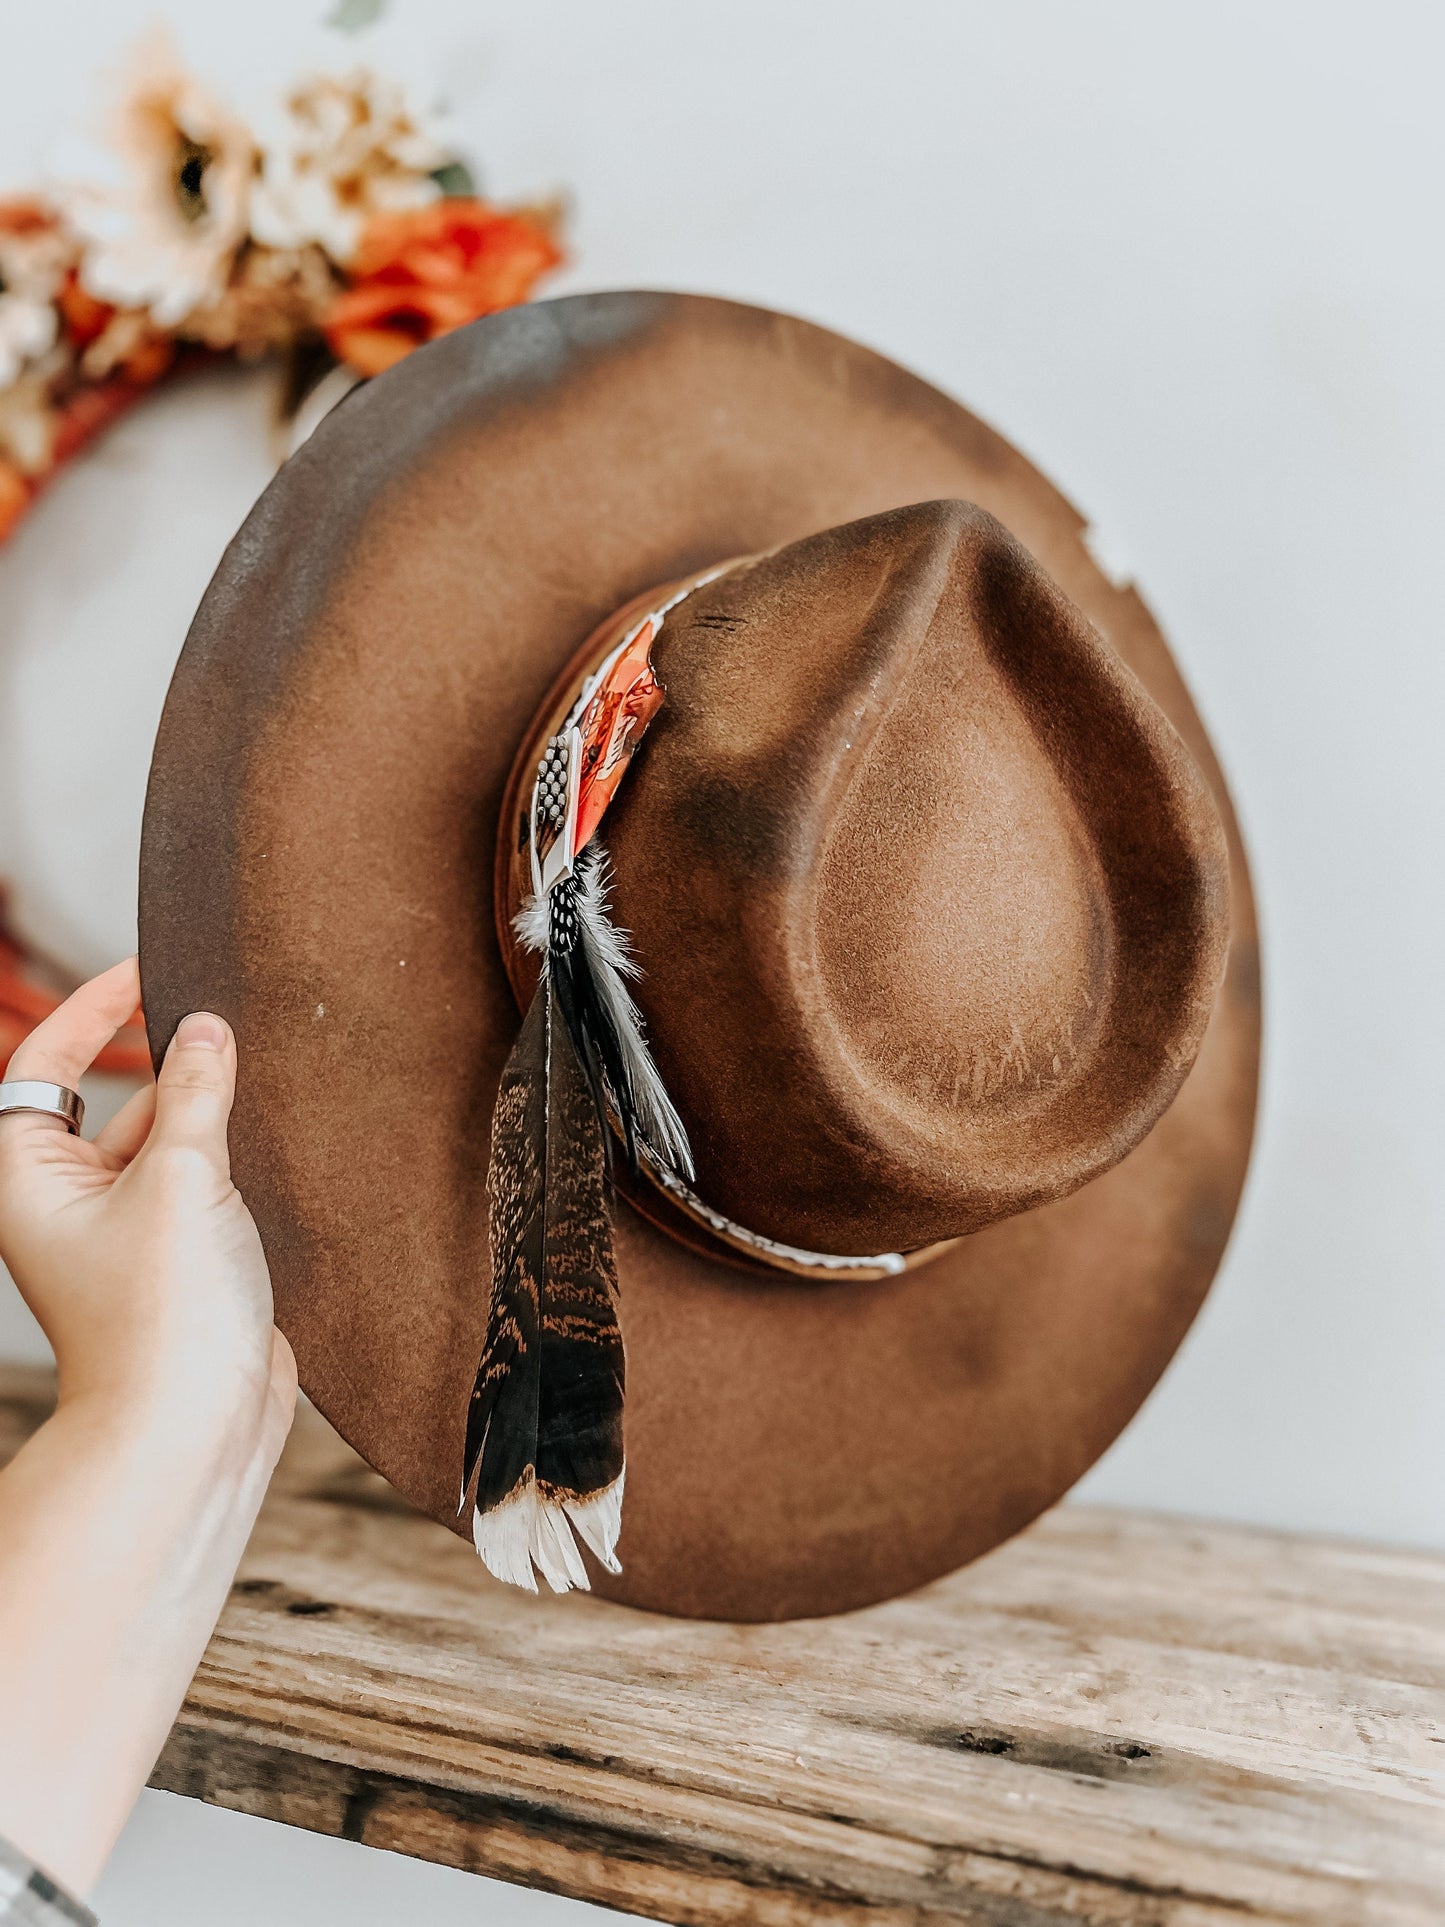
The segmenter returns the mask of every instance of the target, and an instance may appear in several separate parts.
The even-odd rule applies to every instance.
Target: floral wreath
[[[280,102],[265,133],[257,132],[184,68],[166,36],[144,42],[119,78],[101,138],[75,151],[47,194],[0,202],[0,544],[66,462],[171,372],[208,360],[282,357],[291,412],[327,377],[340,386],[377,375],[423,343],[528,297],[540,277],[561,263],[559,203],[504,209],[484,199],[436,122],[412,108],[400,87],[364,69],[304,81]],[[0,921],[0,1067],[23,1037],[58,1001]],[[136,1021],[102,1055],[96,1068],[137,1073],[150,1067],[143,1026]]]

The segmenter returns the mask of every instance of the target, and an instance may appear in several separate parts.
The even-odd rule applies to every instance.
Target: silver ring
[[[73,1135],[80,1132],[84,1117],[84,1102],[78,1093],[64,1086],[50,1082],[18,1080],[0,1083],[0,1115],[9,1112],[27,1112],[55,1116],[61,1119]]]

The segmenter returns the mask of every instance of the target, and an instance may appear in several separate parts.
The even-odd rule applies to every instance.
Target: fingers
[[[298,1390],[297,1365],[291,1345],[280,1329],[273,1329],[270,1383],[272,1392],[288,1428],[294,1416]]]
[[[96,1136],[93,1142],[96,1151],[119,1167],[128,1164],[144,1144],[152,1127],[156,1105],[156,1084],[152,1081],[134,1094]]]
[[[85,984],[23,1040],[12,1056],[5,1074],[7,1081],[38,1080],[74,1088],[101,1049],[136,1010],[140,991],[137,961],[133,956]]]
[[[223,1020],[209,1013],[195,1013],[183,1019],[167,1052],[157,1083],[155,1116],[146,1149],[190,1148],[204,1152],[224,1173],[229,1171],[227,1126],[234,1094],[236,1056],[233,1035]]]

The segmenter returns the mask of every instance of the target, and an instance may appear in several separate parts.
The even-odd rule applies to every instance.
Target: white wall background
[[[381,28],[350,47],[316,31],[317,0],[174,9],[191,56],[243,98],[328,52],[396,63],[446,92],[495,192],[574,191],[576,263],[557,289],[646,284],[721,293],[793,310],[863,338],[955,392],[1030,452],[1096,523],[1109,556],[1128,560],[1166,625],[1233,777],[1264,911],[1269,1031],[1262,1132],[1247,1202],[1218,1288],[1163,1386],[1084,1489],[1093,1498],[1445,1547],[1445,1260],[1442,976],[1445,438],[1445,120],[1438,105],[1445,18],[1425,0],[1217,0],[1209,8],[1078,0],[733,0],[395,0]],[[267,472],[256,385],[230,381],[211,400],[167,396],[71,475],[0,562],[0,871],[17,875],[27,917],[81,964],[128,946],[143,770],[170,663],[218,550]],[[109,1922],[129,1924],[564,1918],[567,1908],[149,1795],[101,1894]],[[78,110],[83,74],[154,16],[155,0],[78,0],[47,10],[0,0],[0,182],[32,180],[56,121]],[[34,1356],[39,1340],[17,1303],[0,1296],[0,1353]]]

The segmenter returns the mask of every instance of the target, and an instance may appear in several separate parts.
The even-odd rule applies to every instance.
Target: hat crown
[[[638,992],[657,1062],[688,1126],[706,1202],[764,1236],[819,1251],[915,1250],[1068,1193],[1126,1155],[1166,1109],[1196,1055],[1223,970],[1228,880],[1222,833],[1209,793],[1175,733],[1110,648],[993,517],[965,502],[933,502],[889,512],[819,534],[739,567],[697,591],[669,618],[653,657],[667,700],[605,829],[616,875],[616,911],[645,973]]]

